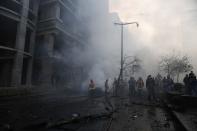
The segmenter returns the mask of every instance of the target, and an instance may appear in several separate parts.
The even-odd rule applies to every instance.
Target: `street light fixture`
[[[121,65],[120,74],[118,80],[119,78],[119,82],[121,80],[122,82],[123,78],[123,63],[124,65],[123,60],[123,52],[124,54],[123,47],[123,33],[124,29],[123,31],[124,28],[123,27],[127,25],[134,24],[136,24],[137,27],[139,27],[139,23],[137,22],[127,22],[125,23],[121,22],[119,23],[115,23],[113,24],[121,26]]]

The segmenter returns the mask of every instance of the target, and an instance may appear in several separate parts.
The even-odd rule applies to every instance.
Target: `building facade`
[[[75,48],[82,49],[85,43],[84,32],[81,28],[80,18],[77,13],[77,8],[78,0],[43,0],[40,2],[40,6],[38,22],[37,36],[36,57],[36,62],[34,66],[34,76],[35,84],[41,84],[44,86],[50,86],[67,85],[72,83],[72,86],[78,86],[73,84],[77,82],[79,84],[83,75],[83,66],[78,66],[72,61],[78,56],[72,56],[74,55],[72,51]]]
[[[85,74],[84,69],[82,65],[75,65],[72,54],[74,48],[83,49],[87,35],[81,27],[79,29],[80,22],[80,18],[77,13],[77,0],[5,0],[0,2],[0,64],[0,87],[12,87],[27,86],[36,85],[49,86],[54,85],[54,86],[71,83],[76,83],[72,81],[81,81]]]
[[[33,56],[34,44],[35,46],[36,29],[37,17],[39,4],[39,0],[8,0],[4,1],[1,1],[0,4],[0,53],[0,86],[19,86],[22,84],[30,84],[31,80]]]

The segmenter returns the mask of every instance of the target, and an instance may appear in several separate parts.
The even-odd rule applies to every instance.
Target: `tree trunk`
[[[177,84],[179,81],[179,72],[177,75]]]
[[[168,76],[170,74],[169,65],[168,66]]]

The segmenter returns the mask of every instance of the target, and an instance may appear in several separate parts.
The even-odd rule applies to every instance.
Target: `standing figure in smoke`
[[[189,95],[197,95],[196,87],[197,85],[197,80],[195,75],[192,70],[189,75],[189,79],[188,77],[189,81],[189,89],[188,87],[189,91]]]
[[[155,100],[156,99],[155,94],[155,88],[154,90],[155,86],[155,82],[154,78],[150,77],[152,76],[150,74],[147,78],[146,82],[146,86],[148,93],[148,100]]]
[[[113,108],[113,105],[111,103],[109,93],[109,83],[107,82],[109,82],[108,78],[105,82],[105,105],[106,109],[111,109],[112,112]]]
[[[183,80],[185,88],[185,93],[188,94],[189,94],[189,76],[190,75],[186,74]]]
[[[173,90],[174,82],[170,76],[171,75],[168,75],[166,80],[167,92],[172,91]]]
[[[164,93],[165,92],[167,92],[167,80],[165,76],[162,81],[162,85]]]
[[[109,94],[109,87],[108,78],[105,82],[105,96],[108,96]]]
[[[92,80],[90,80],[88,91],[89,95],[90,102],[93,103],[94,102],[93,98],[94,99],[95,85],[94,81]]]
[[[136,81],[134,77],[130,77],[130,80],[128,81],[129,87],[129,96],[130,98],[134,96],[135,96],[136,89],[135,91],[136,83]]]
[[[155,92],[157,95],[158,97],[159,95],[162,91],[162,76],[158,73],[156,77],[155,78],[155,88],[156,88]]]
[[[138,96],[142,96],[142,92],[144,85],[144,83],[142,77],[138,77],[140,78],[138,79],[136,84],[137,86],[138,92]]]

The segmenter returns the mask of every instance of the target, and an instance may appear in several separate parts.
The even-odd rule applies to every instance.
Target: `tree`
[[[162,57],[162,58],[159,64],[160,65],[160,69],[169,75],[174,76],[176,76],[177,80],[178,83],[179,81],[180,74],[182,74],[190,71],[194,68],[193,67],[190,63],[188,56],[185,56],[187,55],[180,57],[182,56],[173,55],[170,55],[166,56]]]
[[[124,63],[123,70],[126,76],[130,77],[131,76],[136,74],[134,73],[138,73],[142,68],[141,63],[142,62],[138,57],[134,56],[135,57],[129,56],[128,56],[124,58]]]

